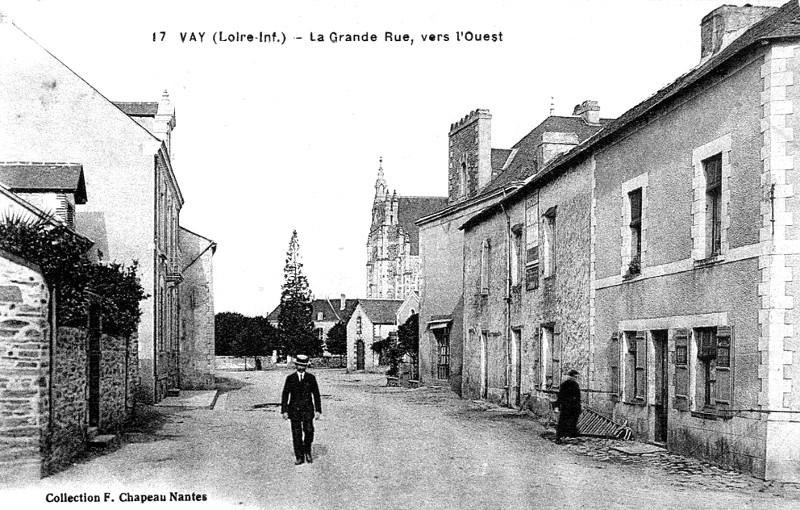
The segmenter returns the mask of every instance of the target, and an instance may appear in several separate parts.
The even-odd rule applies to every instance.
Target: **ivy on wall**
[[[136,262],[129,266],[117,263],[105,264],[92,263],[85,255],[92,243],[65,226],[53,223],[50,218],[30,219],[15,215],[8,215],[0,219],[0,249],[39,265],[50,289],[55,289],[56,299],[56,313],[60,325],[82,328],[87,328],[90,292],[96,295],[103,331],[111,335],[130,336],[137,330],[141,314],[139,302],[148,297],[141,286],[137,273],[138,266]]]

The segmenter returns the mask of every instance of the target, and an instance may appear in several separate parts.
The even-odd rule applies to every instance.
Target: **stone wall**
[[[100,414],[98,428],[101,433],[117,432],[127,418],[127,400],[128,392],[126,376],[126,350],[127,344],[126,340],[102,334],[100,341],[101,356],[100,369]]]
[[[180,389],[210,389],[214,387],[215,375],[214,359],[215,355],[215,327],[213,289],[213,262],[211,250],[206,250],[200,258],[194,261],[192,265],[184,271],[184,281],[181,285],[180,300],[181,327],[180,340]]]
[[[0,251],[0,487],[38,479],[41,474],[41,454],[43,439],[48,420],[49,336],[48,311],[49,293],[39,269],[31,263]]]
[[[87,333],[79,328],[58,328],[53,352],[51,425],[46,440],[46,448],[44,454],[44,473],[51,473],[62,469],[85,450],[86,436],[88,426]]]

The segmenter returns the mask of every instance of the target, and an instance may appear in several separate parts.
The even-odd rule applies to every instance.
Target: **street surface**
[[[405,389],[385,387],[385,377],[372,374],[346,374],[341,370],[311,370],[317,375],[323,397],[323,418],[315,423],[314,463],[294,466],[289,423],[279,413],[280,393],[287,369],[257,372],[218,372],[222,387],[227,388],[214,409],[175,410],[144,407],[145,417],[135,431],[124,434],[121,448],[85,460],[32,486],[0,494],[1,508],[132,508],[119,498],[142,508],[367,509],[674,508],[800,508],[800,490],[794,486],[771,484],[672,455],[662,454],[630,458],[613,454],[608,448],[621,442],[589,439],[562,446],[554,445],[541,422],[508,409],[459,399],[448,391],[434,388]],[[58,504],[45,502],[63,493],[77,497],[97,496],[102,502]],[[139,502],[140,495],[163,496],[168,502]],[[195,502],[169,502],[171,492],[178,498]],[[102,503],[107,492],[114,503]]]

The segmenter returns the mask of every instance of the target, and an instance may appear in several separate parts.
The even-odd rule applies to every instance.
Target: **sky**
[[[574,105],[588,99],[599,101],[602,117],[617,117],[700,62],[700,21],[705,14],[729,0],[631,0],[487,1],[483,0],[331,1],[176,1],[0,0],[0,12],[112,101],[157,101],[166,89],[176,108],[177,124],[173,136],[173,166],[186,202],[181,212],[181,225],[218,243],[214,261],[215,310],[267,315],[279,302],[285,257],[292,231],[297,229],[305,272],[315,297],[365,296],[367,242],[376,175],[381,157],[388,186],[402,196],[446,195],[449,125],[478,107],[492,113],[492,148],[509,148],[553,111],[557,115],[571,115]],[[236,41],[236,34],[274,34],[280,42]],[[458,40],[459,33],[488,34],[490,40]],[[346,35],[376,37],[377,41],[344,41]],[[779,6],[784,1],[762,0],[752,4]],[[422,34],[442,34],[438,41],[424,41]],[[402,39],[386,41],[386,31]]]

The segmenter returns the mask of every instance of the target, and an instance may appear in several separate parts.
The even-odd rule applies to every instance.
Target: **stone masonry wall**
[[[47,321],[49,293],[42,276],[36,266],[0,251],[0,487],[38,479],[41,475],[42,431],[46,428],[48,418],[49,326]]]
[[[84,330],[59,327],[53,355],[52,404],[51,428],[48,435],[45,456],[45,473],[51,473],[64,468],[71,460],[85,450],[86,434],[88,426],[87,341],[87,334]]]
[[[116,432],[126,420],[127,407],[126,396],[126,340],[106,335],[103,335],[100,340],[101,357],[100,368],[100,420],[98,426],[99,432]]]

